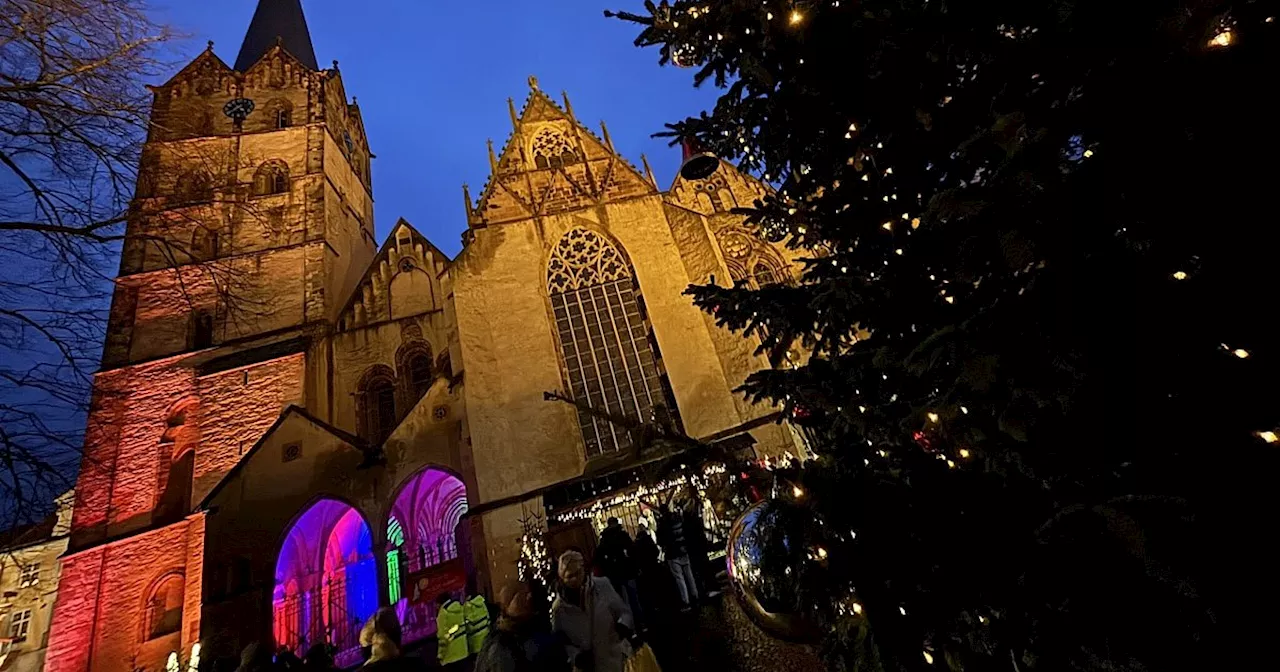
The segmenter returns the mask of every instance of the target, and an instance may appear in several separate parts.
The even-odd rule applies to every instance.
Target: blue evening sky
[[[498,149],[512,130],[505,99],[513,97],[519,108],[528,93],[527,77],[533,73],[558,102],[561,89],[568,92],[578,119],[595,131],[605,119],[618,152],[637,165],[645,152],[663,189],[671,182],[680,162],[679,148],[666,147],[666,140],[648,137],[668,123],[712,107],[717,91],[709,85],[693,89],[691,70],[657,66],[657,49],[639,49],[632,44],[641,26],[603,17],[603,9],[643,10],[640,0],[363,0],[302,0],[320,66],[339,60],[348,95],[358,97],[375,158],[373,176],[377,235],[380,242],[397,218],[403,216],[446,253],[456,254],[465,225],[460,184],[467,182],[476,198],[489,173],[485,140],[491,137]],[[233,63],[258,0],[153,0],[157,17],[190,36],[182,51],[193,58],[210,39],[222,60]]]

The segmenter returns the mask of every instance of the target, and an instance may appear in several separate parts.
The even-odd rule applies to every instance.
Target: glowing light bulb
[[[952,304],[954,303],[955,298],[952,296],[946,296],[945,299],[947,303]]]
[[[852,605],[852,609],[855,614],[860,614],[863,612],[863,608],[861,604],[855,601]]]
[[[792,25],[797,25],[802,21],[804,17],[802,13],[798,10],[792,10],[789,16],[789,23]]]
[[[923,653],[924,658],[927,664],[933,664],[933,659],[934,661],[932,654],[928,650],[924,650]]]
[[[917,229],[920,225],[920,218],[913,218],[911,221],[911,225],[912,229]]]
[[[1214,36],[1209,42],[1209,46],[1214,47],[1226,47],[1231,45],[1234,41],[1234,34],[1229,30],[1223,30],[1223,31]]]
[[[963,448],[958,451],[959,456],[962,458],[966,458],[970,457],[970,452],[967,448]]]
[[[967,407],[963,406],[959,407],[963,414],[968,414],[969,411],[968,411]]]
[[[1256,435],[1268,444],[1273,444],[1280,440],[1280,437],[1275,432],[1268,430],[1256,432]]]
[[[1234,350],[1233,349],[1232,354],[1238,358],[1245,359],[1250,356],[1250,352],[1244,349],[1238,348]]]
[[[819,559],[823,559],[827,558],[828,554],[825,548],[819,547],[817,549],[817,556]]]
[[[798,499],[803,497],[805,493],[803,489],[799,485],[794,485],[792,492],[794,497]]]
[[[902,249],[900,248],[896,249],[895,248],[895,253],[900,256],[904,253]]]
[[[1172,274],[1173,278],[1177,280],[1184,280],[1189,276],[1183,271],[1177,271]]]
[[[891,221],[887,221],[882,224],[882,228],[886,230],[892,230],[893,222]]]
[[[906,614],[905,608],[904,608],[900,606],[899,610],[901,615],[905,616]]]
[[[937,423],[940,417],[937,413],[933,412],[928,412],[927,416],[930,422]]]

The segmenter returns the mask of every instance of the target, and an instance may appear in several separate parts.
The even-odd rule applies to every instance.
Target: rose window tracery
[[[548,268],[548,289],[553,294],[568,292],[587,286],[600,284],[629,277],[627,266],[616,248],[603,239],[599,234],[583,229],[575,229],[569,231],[560,241],[552,252]]]

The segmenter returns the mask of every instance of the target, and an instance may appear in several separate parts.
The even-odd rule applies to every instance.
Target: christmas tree
[[[1149,670],[1222,666],[1252,625],[1228,600],[1263,579],[1248,545],[1265,539],[1280,420],[1274,309],[1276,232],[1272,185],[1280,141],[1274,120],[1277,3],[1180,1],[700,0],[607,14],[643,25],[636,45],[659,47],[661,63],[690,68],[695,82],[722,87],[715,109],[670,125],[669,135],[733,161],[776,189],[746,213],[761,235],[810,252],[800,282],[754,289],[724,282],[689,288],[689,295],[724,327],[762,337],[762,351],[788,353],[783,365],[750,376],[742,393],[779,404],[816,439],[817,459],[792,473],[756,526],[762,592],[812,623],[833,669]]]

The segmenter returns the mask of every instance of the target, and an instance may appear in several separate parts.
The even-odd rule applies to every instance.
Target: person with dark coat
[[[711,573],[711,564],[708,557],[709,547],[704,523],[696,498],[685,510],[682,518],[684,534],[693,572],[702,594],[713,598],[718,591],[711,590],[714,578]]]
[[[616,517],[609,517],[606,528],[601,532],[595,558],[604,576],[608,578],[617,593],[626,599],[638,628],[642,620],[642,614],[636,581],[637,571],[636,552],[632,538],[622,526]]]
[[[658,543],[664,552],[668,568],[676,584],[684,610],[688,610],[698,598],[698,591],[684,535],[682,518],[667,508],[663,512],[658,531]]]
[[[568,672],[569,666],[564,648],[557,638],[546,628],[540,628],[535,617],[534,598],[528,585],[512,580],[498,591],[498,605],[500,612],[494,631],[490,633],[477,656],[473,672]]]

